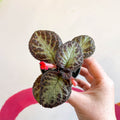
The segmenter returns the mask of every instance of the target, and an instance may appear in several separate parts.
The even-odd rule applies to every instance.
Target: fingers
[[[86,96],[82,93],[84,92],[77,92],[73,90],[72,91],[72,92],[67,102],[69,102],[74,108],[78,108],[78,106],[84,106],[86,101]],[[85,91],[89,89],[90,87],[90,85],[86,82],[79,79],[75,79],[79,87],[83,88]]]
[[[82,88],[82,89],[86,91],[87,90],[90,88],[90,85],[86,82],[79,79],[76,79],[78,86]]]
[[[77,107],[83,105],[84,105],[85,97],[81,92],[77,92],[72,90],[72,92],[68,100],[68,101],[73,107]]]
[[[87,69],[83,67],[81,67],[81,69],[80,74],[86,78],[86,80],[90,83],[92,83],[93,79],[92,75],[91,75]]]
[[[87,68],[90,74],[97,80],[102,80],[106,74],[105,73],[101,67],[97,62],[95,59],[92,58],[88,58],[84,60],[83,66]]]

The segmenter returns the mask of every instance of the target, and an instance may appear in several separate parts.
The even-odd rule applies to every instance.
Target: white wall
[[[119,95],[120,87],[120,79],[119,81],[120,76],[119,71],[120,73],[120,33],[120,0],[0,0],[0,107],[2,106],[6,99],[15,93],[23,89],[31,87],[36,77],[40,74],[38,61],[33,58],[29,52],[28,47],[28,43],[31,36],[33,32],[39,29],[43,29],[52,30],[59,34],[64,42],[70,40],[74,37],[83,34],[89,35],[94,38],[96,45],[96,50],[94,56],[113,80],[115,84],[115,102],[120,102],[120,93]],[[73,120],[77,119],[73,108],[69,104],[64,104],[52,110],[46,110],[37,104],[32,106],[31,106],[26,109],[18,116],[17,120],[33,120],[33,119],[37,120],[41,118],[45,120],[50,120],[48,119],[57,120],[61,120],[66,119]]]

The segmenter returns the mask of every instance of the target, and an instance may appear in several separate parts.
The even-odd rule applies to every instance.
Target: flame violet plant
[[[95,46],[94,42],[92,38],[86,35],[77,36],[70,41],[67,42],[63,44],[60,38],[55,32],[46,30],[39,30],[35,32],[34,32],[29,42],[29,49],[31,53],[36,59],[40,61],[40,68],[42,72],[42,74],[38,77],[34,83],[33,88],[33,94],[38,103],[45,107],[50,108],[57,106],[67,101],[71,93],[71,89],[72,85],[76,86],[77,84],[78,83],[74,80],[80,71],[80,69],[82,65],[84,59],[87,58],[93,54],[95,50]]]

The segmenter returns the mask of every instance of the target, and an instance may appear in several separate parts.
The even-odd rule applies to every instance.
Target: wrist
[[[117,120],[115,115],[111,116],[112,115],[105,115],[107,116],[102,116],[98,118],[92,119],[90,120]]]

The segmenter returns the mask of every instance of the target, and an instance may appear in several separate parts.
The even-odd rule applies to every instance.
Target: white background
[[[39,62],[33,58],[29,52],[28,47],[28,43],[31,36],[34,31],[39,30],[51,30],[57,32],[64,42],[70,40],[76,36],[83,34],[86,34],[94,38],[96,45],[96,50],[93,56],[102,66],[107,73],[113,80],[115,84],[115,103],[120,101],[120,93],[119,95],[120,87],[120,52],[120,6],[120,0],[0,0],[0,109],[3,104],[10,96],[19,91],[28,88],[32,87],[34,80],[38,77],[40,73],[39,68]],[[64,104],[51,110],[43,108],[38,104],[29,107],[22,111],[17,118],[17,120],[37,120],[41,119],[48,120],[64,120],[62,119],[71,120],[76,120],[77,118],[73,108],[68,104]]]

